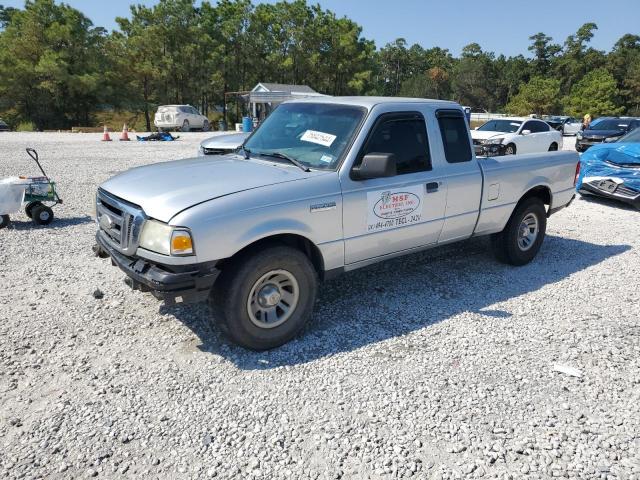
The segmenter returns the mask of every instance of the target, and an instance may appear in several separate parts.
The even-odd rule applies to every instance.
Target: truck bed
[[[578,154],[574,152],[550,152],[543,154],[534,154],[493,157],[478,157],[484,181],[480,213],[474,235],[483,235],[497,232],[503,229],[516,204],[529,189],[542,186],[548,188],[551,198],[549,209],[557,209],[569,203],[575,192],[574,181],[576,166],[579,160]]]

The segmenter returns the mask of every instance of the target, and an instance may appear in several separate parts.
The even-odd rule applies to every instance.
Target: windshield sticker
[[[421,221],[422,210],[423,206],[424,189],[424,185],[414,185],[416,186],[407,187],[397,191],[385,190],[370,192],[367,193],[367,224],[366,231],[369,233],[407,226]]]
[[[333,143],[337,137],[334,135],[317,131],[312,130],[308,130],[302,135],[301,140],[304,141],[309,142],[321,145],[326,147],[330,147]]]
[[[333,160],[333,156],[324,154],[320,157],[320,161],[324,163],[331,163]]]

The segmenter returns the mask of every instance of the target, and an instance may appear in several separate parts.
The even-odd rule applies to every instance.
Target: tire
[[[205,120],[203,124],[202,130],[203,132],[207,132],[210,131],[211,126],[208,120]]]
[[[544,204],[538,197],[530,197],[517,206],[505,228],[502,232],[492,235],[491,240],[493,250],[498,260],[504,263],[516,266],[522,266],[532,261],[537,254],[545,238],[547,213]],[[536,231],[535,235],[533,235],[534,222]]]
[[[318,281],[315,269],[305,254],[294,248],[276,244],[267,247],[255,253],[243,256],[225,268],[215,284],[210,297],[214,318],[220,329],[236,344],[249,349],[261,351],[281,346],[295,337],[303,328],[311,317],[315,301]],[[287,312],[279,306],[286,306],[287,302],[293,306]],[[283,293],[287,294],[287,299],[279,297]],[[265,307],[261,306],[260,301],[266,302]],[[276,308],[270,305],[277,303]]]
[[[190,125],[188,120],[184,120],[182,127],[181,126],[181,131],[184,132],[189,132],[190,130]]]
[[[558,151],[558,144],[555,142],[553,142],[549,147],[548,151]]]
[[[505,149],[505,155],[515,155],[517,150],[515,145],[512,142],[510,145],[509,143]]]
[[[0,215],[0,229],[3,229],[7,227],[11,224],[10,216],[8,215]]]
[[[42,203],[38,201],[34,201],[36,202],[29,202],[25,208],[25,214],[30,218],[32,218],[33,213],[33,209],[37,206],[43,205],[42,204]]]
[[[33,222],[37,225],[48,225],[54,220],[54,215],[52,209],[44,205],[40,205],[35,207],[32,211],[32,218]]]

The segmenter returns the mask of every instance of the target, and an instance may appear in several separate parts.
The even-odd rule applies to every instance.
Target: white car
[[[549,124],[553,128],[559,131],[564,135],[575,135],[582,130],[582,122],[574,117],[562,116],[547,116],[542,119]]]
[[[172,130],[179,129],[185,133],[194,129],[200,129],[203,131],[210,131],[210,124],[208,118],[200,113],[197,109],[189,105],[167,105],[159,107],[154,119],[154,124],[159,131]]]
[[[492,119],[471,132],[476,155],[483,156],[490,156],[536,153],[561,150],[562,146],[562,133],[550,127],[546,122],[536,119],[511,117],[507,118]]]

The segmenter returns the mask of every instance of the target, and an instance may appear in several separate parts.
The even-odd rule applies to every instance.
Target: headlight
[[[609,137],[604,139],[604,142],[609,143],[617,141],[620,137]]]
[[[504,140],[504,137],[499,137],[497,138],[490,138],[483,141],[483,144],[491,145],[492,144],[502,144]]]
[[[583,138],[583,134],[581,132],[577,132],[576,134],[576,138],[578,139],[582,139]]]
[[[201,144],[198,151],[198,156],[205,156],[205,153],[204,148]]]
[[[153,220],[147,220],[144,225],[140,238],[140,247],[144,248],[151,251],[165,255],[180,256],[193,255],[194,251],[192,238],[190,232],[184,229],[172,227],[163,223]]]

